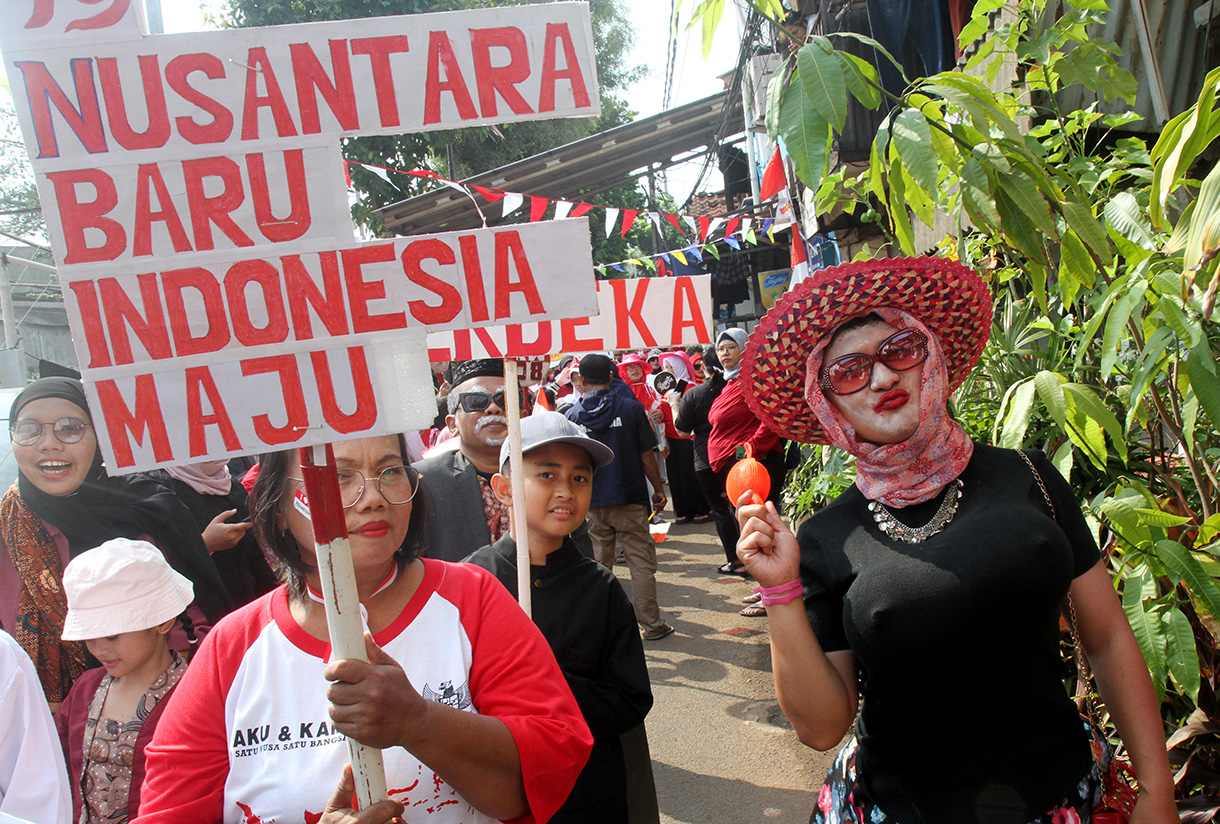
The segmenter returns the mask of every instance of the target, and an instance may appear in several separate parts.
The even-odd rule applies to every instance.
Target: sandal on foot
[[[751,594],[744,597],[741,602],[744,604],[754,604],[758,603],[761,599],[762,595],[757,592]]]
[[[644,641],[658,641],[671,635],[676,631],[673,627],[665,623],[662,627],[650,633],[646,633],[642,636]]]
[[[702,515],[696,516],[691,519],[691,523],[697,524],[701,524],[706,523],[712,520],[712,516],[709,514]]]
[[[734,575],[742,577],[748,577],[748,573],[744,565],[739,563],[727,563],[718,567],[716,573],[726,575]]]
[[[741,616],[750,617],[761,617],[766,616],[767,610],[765,606],[760,603],[754,603],[742,608],[739,613]]]

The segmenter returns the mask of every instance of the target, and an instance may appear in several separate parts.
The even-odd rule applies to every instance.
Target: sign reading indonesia
[[[139,4],[123,0],[7,0],[12,24],[0,28],[0,41],[50,231],[82,372],[110,471],[126,471],[424,426],[434,413],[425,332],[589,316],[597,311],[586,222],[569,220],[364,243],[354,242],[339,138],[600,113],[587,5],[566,3],[150,37],[145,34]]]

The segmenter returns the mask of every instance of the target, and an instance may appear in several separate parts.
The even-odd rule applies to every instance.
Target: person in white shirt
[[[30,658],[10,635],[0,629],[0,824],[69,824],[72,810],[66,767],[58,736],[39,680]]]

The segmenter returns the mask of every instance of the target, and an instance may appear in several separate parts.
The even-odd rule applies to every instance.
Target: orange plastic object
[[[726,478],[726,492],[731,505],[736,506],[739,499],[746,491],[754,492],[753,503],[762,504],[769,492],[771,484],[769,474],[764,466],[752,456],[752,448],[748,443],[745,447],[746,457],[733,465]]]

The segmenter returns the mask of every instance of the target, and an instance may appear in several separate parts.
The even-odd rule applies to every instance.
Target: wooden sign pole
[[[532,616],[530,581],[530,561],[524,487],[524,472],[520,432],[521,410],[520,395],[521,389],[517,360],[504,359],[506,413],[508,418],[508,433],[510,472],[517,553],[517,583],[519,604],[528,616]]]
[[[363,634],[364,630],[354,569],[344,513],[339,490],[337,471],[332,448],[329,444],[300,448],[299,454],[306,495],[308,499],[331,648],[331,660],[354,659],[367,662],[368,658]],[[381,751],[348,738],[348,743],[359,810],[388,797],[386,780]]]

